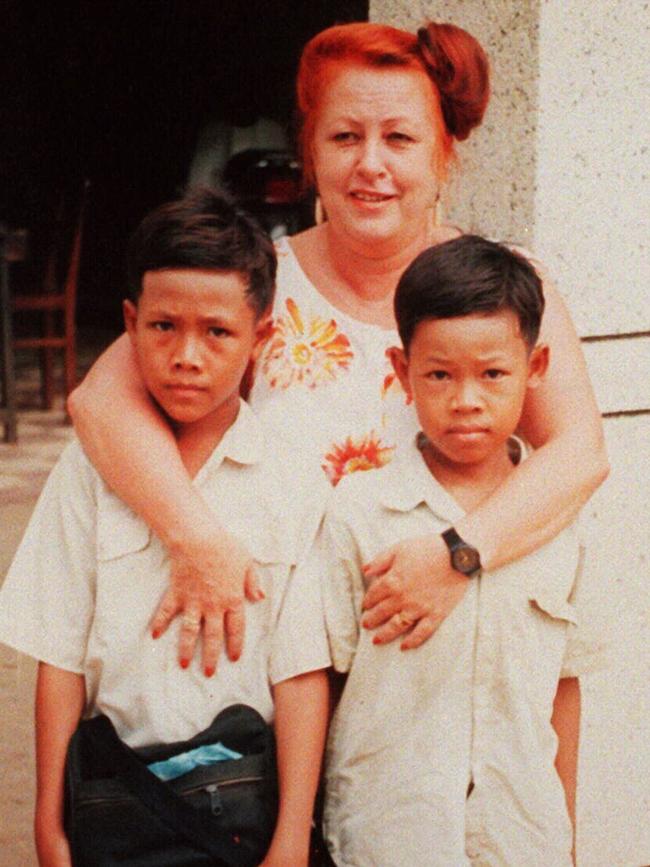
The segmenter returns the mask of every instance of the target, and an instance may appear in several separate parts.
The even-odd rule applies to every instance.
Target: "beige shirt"
[[[359,628],[364,587],[360,566],[398,540],[439,532],[462,515],[462,510],[429,473],[414,442],[380,472],[358,473],[341,483],[333,495],[319,539],[299,578],[320,574],[327,632],[334,667],[349,676],[330,731],[326,765],[325,832],[338,867],[454,867],[468,864],[519,867],[570,867],[571,829],[560,781],[554,767],[557,740],[549,720],[560,674],[577,674],[590,668],[598,654],[584,639],[568,653],[568,633],[576,621],[573,601],[579,569],[579,545],[571,528],[535,553],[495,572],[468,582],[466,594],[429,641],[416,650],[401,652],[398,641],[382,647],[372,645],[372,633]]]
[[[85,675],[88,699],[86,714],[108,713],[121,736],[132,746],[186,739],[209,724],[221,709],[237,701],[252,705],[268,720],[273,719],[272,684],[313,669],[311,646],[294,635],[305,607],[299,593],[291,592],[289,579],[301,549],[313,539],[323,502],[317,482],[327,489],[326,481],[301,471],[291,458],[281,462],[268,447],[259,423],[248,406],[242,402],[238,417],[196,477],[194,482],[223,525],[241,538],[253,555],[266,599],[247,606],[244,654],[233,664],[222,653],[215,677],[205,678],[200,667],[200,647],[188,671],[180,669],[177,659],[179,619],[161,639],[152,640],[148,623],[168,583],[169,564],[165,549],[144,522],[107,488],[75,442],[70,445],[51,474],[0,593],[0,640],[19,650],[58,667]]]

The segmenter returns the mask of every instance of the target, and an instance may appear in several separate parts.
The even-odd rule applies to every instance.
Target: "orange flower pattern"
[[[348,338],[340,332],[334,319],[327,320],[315,315],[307,324],[293,298],[286,298],[287,315],[275,318],[273,332],[263,352],[261,369],[271,388],[286,389],[294,385],[302,385],[311,389],[336,379],[342,370],[347,370],[353,355]]]
[[[325,455],[325,463],[321,466],[334,487],[346,475],[359,471],[378,469],[386,465],[392,459],[395,447],[382,444],[381,438],[372,431],[367,436],[357,439],[349,436],[340,444],[333,444],[330,451]]]

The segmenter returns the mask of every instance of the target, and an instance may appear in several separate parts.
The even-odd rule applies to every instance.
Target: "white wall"
[[[647,150],[650,143],[650,12],[646,3],[635,0],[596,2],[546,0],[540,5],[538,104],[534,222],[534,247],[554,274],[570,306],[579,332],[586,338],[585,351],[600,406],[604,414],[612,474],[585,510],[584,524],[589,550],[588,568],[600,591],[592,593],[592,615],[605,628],[614,626],[618,653],[611,673],[593,677],[587,685],[582,762],[579,855],[587,867],[650,864],[650,569],[647,552],[650,535],[650,339],[650,158]]]
[[[547,0],[541,4],[539,30],[539,65],[535,216],[534,238],[537,251],[553,269],[574,306],[576,323],[581,334],[607,334],[650,329],[650,9],[644,0],[607,0],[598,2]]]

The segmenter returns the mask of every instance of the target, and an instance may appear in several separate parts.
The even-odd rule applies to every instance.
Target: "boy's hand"
[[[372,641],[378,644],[390,642],[401,635],[405,636],[400,647],[405,650],[417,647],[427,640],[461,600],[465,592],[468,579],[451,567],[448,549],[440,536],[430,535],[402,541],[376,557],[363,567],[364,577],[370,584],[363,601],[364,614],[361,625],[369,629],[378,629]]]
[[[36,847],[37,851],[39,867],[72,867],[72,863],[68,841],[63,831],[61,830],[49,833],[44,829],[39,830],[37,823],[35,834]]]
[[[202,631],[203,641],[202,665],[206,675],[210,676],[215,672],[224,637],[228,658],[236,661],[242,653],[245,621],[243,604],[244,596],[250,601],[257,601],[265,597],[258,585],[252,559],[243,545],[233,536],[211,524],[210,515],[205,515],[205,526],[197,528],[193,538],[185,538],[170,551],[171,565],[170,587],[157,609],[151,624],[152,635],[156,638],[162,634],[176,616],[182,615],[179,645],[179,664],[186,668],[193,657],[197,640]]]
[[[308,867],[309,861],[309,841],[305,842],[305,839],[296,840],[289,834],[284,835],[276,833],[273,839],[270,847],[260,867],[296,867]]]

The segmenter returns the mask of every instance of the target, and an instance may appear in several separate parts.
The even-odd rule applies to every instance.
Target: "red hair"
[[[300,144],[305,180],[310,183],[314,180],[312,149],[314,130],[322,92],[336,66],[360,65],[380,69],[394,68],[424,72],[431,82],[435,103],[441,114],[439,134],[443,160],[445,164],[453,152],[453,139],[464,140],[482,120],[489,97],[489,66],[486,54],[476,39],[464,30],[451,24],[430,23],[419,29],[417,35],[386,25],[362,22],[333,26],[319,33],[308,42],[302,53],[297,78],[297,101],[300,124]]]

